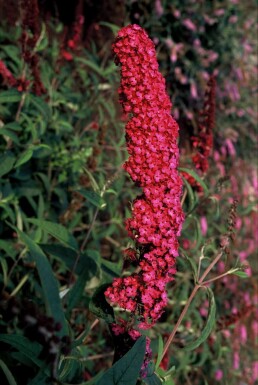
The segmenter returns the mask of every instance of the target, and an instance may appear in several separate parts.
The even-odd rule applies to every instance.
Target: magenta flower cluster
[[[137,25],[130,25],[120,30],[113,46],[116,62],[121,65],[121,86],[119,90],[120,98],[124,112],[129,114],[130,118],[126,126],[126,137],[128,151],[130,155],[124,167],[136,184],[142,188],[143,194],[135,199],[132,206],[132,217],[126,220],[126,227],[130,236],[136,243],[135,257],[138,261],[138,272],[126,277],[116,278],[111,286],[105,292],[107,298],[110,302],[139,315],[140,322],[139,327],[144,329],[154,324],[161,315],[167,302],[166,284],[172,280],[175,273],[175,259],[178,255],[178,238],[180,234],[184,217],[180,202],[182,187],[182,182],[177,169],[179,157],[179,152],[177,143],[178,135],[178,125],[171,115],[171,103],[165,89],[165,81],[159,71],[153,42],[149,38],[144,30]]]

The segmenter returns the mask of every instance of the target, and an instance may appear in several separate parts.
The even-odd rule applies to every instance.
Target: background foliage
[[[127,156],[124,135],[124,123],[117,95],[119,72],[112,60],[111,45],[118,28],[129,23],[137,23],[146,29],[156,45],[159,63],[174,105],[173,113],[181,127],[181,167],[196,171],[191,160],[192,149],[191,136],[198,133],[198,112],[202,106],[205,87],[209,74],[215,73],[217,80],[217,106],[214,148],[208,173],[204,176],[192,175],[204,184],[204,192],[200,193],[185,181],[184,210],[186,214],[175,281],[168,286],[169,304],[163,317],[147,334],[151,338],[154,362],[161,353],[164,339],[168,337],[194,285],[194,278],[200,259],[203,267],[214,257],[230,226],[228,211],[234,199],[238,200],[236,226],[230,230],[235,237],[223,260],[218,264],[211,278],[240,266],[242,270],[211,283],[216,303],[216,324],[208,338],[201,332],[211,309],[206,291],[198,293],[177,334],[169,353],[162,361],[158,371],[168,384],[255,384],[258,379],[258,362],[254,355],[257,344],[257,294],[256,289],[257,267],[255,263],[257,211],[257,173],[255,168],[257,101],[255,38],[252,32],[255,28],[255,3],[233,1],[143,1],[113,2],[113,9],[107,1],[104,7],[93,5],[90,1],[79,2],[76,9],[66,9],[56,2],[54,6],[39,2],[40,15],[37,19],[39,33],[31,51],[30,60],[26,61],[22,44],[24,30],[29,40],[36,34],[34,26],[24,23],[24,2],[1,3],[0,59],[18,81],[13,85],[0,73],[0,165],[0,261],[1,265],[0,376],[4,384],[103,384],[112,375],[116,384],[122,384],[120,376],[122,370],[129,384],[135,385],[140,369],[131,364],[143,361],[145,338],[141,338],[133,348],[101,378],[104,371],[111,367],[115,342],[111,337],[108,326],[114,319],[113,309],[104,301],[103,292],[112,279],[128,272],[127,262],[123,260],[123,251],[130,243],[124,228],[124,219],[130,215],[130,204],[139,191],[120,168]],[[197,336],[202,343],[190,350],[191,343]],[[35,75],[35,61],[38,57],[39,79]],[[157,383],[147,378],[144,382],[152,385]],[[39,80],[44,87],[38,91]],[[79,22],[84,14],[84,24]]]

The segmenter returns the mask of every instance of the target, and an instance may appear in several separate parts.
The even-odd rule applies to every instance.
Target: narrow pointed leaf
[[[42,349],[42,347],[39,343],[30,341],[29,339],[22,335],[18,335],[0,334],[0,342],[3,342],[11,346],[16,349],[38,366],[41,367],[42,365],[42,361],[37,358]]]
[[[204,181],[201,178],[196,172],[190,169],[186,168],[179,168],[179,171],[182,171],[190,175],[191,176],[202,186],[205,193],[208,194],[208,188]]]
[[[13,168],[15,161],[16,158],[15,157],[11,152],[7,152],[0,156],[0,165],[1,163],[0,172],[0,177],[1,177],[6,174]]]
[[[28,236],[21,231],[17,227],[11,226],[16,230],[19,235],[21,240],[27,247],[33,260],[35,261],[44,295],[45,302],[48,313],[54,318],[56,322],[60,322],[62,326],[60,333],[61,336],[67,334],[67,329],[66,322],[60,299],[59,293],[59,289],[57,281],[54,276],[51,266],[46,256],[39,246]]]
[[[72,249],[77,250],[78,250],[78,245],[76,239],[69,232],[65,227],[59,224],[48,221],[30,218],[29,220],[28,218],[28,222],[32,223],[38,226],[43,230],[57,239],[64,244],[71,247]]]
[[[0,367],[4,373],[7,380],[9,384],[10,385],[17,385],[17,383],[11,372],[8,367],[5,363],[5,362],[0,359]]]
[[[182,349],[187,350],[194,350],[206,340],[212,331],[213,328],[215,324],[216,309],[216,305],[214,295],[211,289],[207,288],[208,295],[209,301],[209,308],[206,323],[202,331],[200,336],[194,341],[190,343]]]

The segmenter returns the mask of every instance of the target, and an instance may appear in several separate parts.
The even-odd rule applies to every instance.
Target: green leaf
[[[22,153],[17,160],[15,164],[15,168],[19,167],[20,166],[30,160],[33,154],[33,149],[31,148],[29,148],[23,152]]]
[[[201,231],[200,223],[197,217],[191,215],[191,219],[195,222],[194,230],[195,232],[194,240],[195,238],[195,245],[192,249],[192,251],[194,250],[198,250],[201,243],[203,239],[203,237]]]
[[[175,377],[174,373],[175,371],[175,366],[172,366],[171,368],[166,371],[159,367],[157,370],[158,375],[159,375],[162,380],[162,384],[171,385],[175,385],[174,381],[173,381],[172,377]],[[182,362],[182,359],[181,360]]]
[[[1,128],[0,129],[0,135],[6,136],[10,138],[15,144],[19,144],[19,140],[16,134],[12,131],[3,127]]]
[[[49,107],[47,103],[40,97],[36,96],[32,94],[28,94],[28,101],[41,113],[43,118],[47,121],[49,121],[51,117],[51,112]]]
[[[15,122],[11,122],[6,124],[2,127],[5,129],[17,131],[19,132],[22,131],[22,127],[19,123]]]
[[[111,276],[112,277],[118,277],[121,275],[122,265],[121,263],[115,263],[107,260],[103,258],[101,260],[101,266],[104,272],[105,272]]]
[[[238,270],[239,271],[234,271],[229,273],[240,277],[241,278],[248,278],[249,276],[246,272]]]
[[[23,243],[27,246],[31,256],[34,261],[35,261],[44,295],[45,305],[46,303],[47,312],[54,318],[56,322],[60,322],[62,326],[60,333],[61,336],[67,334],[67,326],[63,311],[59,294],[59,289],[57,281],[53,274],[51,266],[46,256],[41,249],[31,238],[14,226],[10,225],[18,234]]]
[[[6,174],[13,168],[15,161],[15,157],[12,153],[12,152],[9,151],[0,156],[0,165],[1,163],[0,172],[0,177],[4,176]]]
[[[80,351],[77,349],[73,349],[68,357],[64,357],[66,358],[61,361],[61,366],[59,362],[58,379],[59,379],[61,384],[65,384],[67,385],[74,382],[73,380],[75,376],[82,372],[83,368],[82,367],[82,363],[80,359],[81,358]]]
[[[202,186],[204,191],[207,196],[209,192],[209,191],[207,186],[198,174],[194,171],[190,169],[186,168],[181,168],[181,167],[177,169],[180,171],[182,171],[190,175],[191,176]]]
[[[184,185],[186,186],[187,192],[188,202],[189,204],[188,211],[191,211],[193,208],[195,204],[195,198],[193,190],[191,186],[187,180],[182,176],[182,177],[184,181]]]
[[[0,250],[4,250],[5,253],[14,260],[16,260],[16,253],[14,249],[12,244],[10,242],[2,240],[0,240]]]
[[[147,372],[146,377],[143,378],[145,384],[150,385],[162,385],[161,379],[160,379],[154,371],[155,367],[154,363],[150,361],[147,367]]]
[[[136,385],[137,379],[139,375],[145,354],[146,344],[146,337],[142,336],[136,342],[132,348],[104,374],[100,381],[96,384],[99,385]]]
[[[216,309],[216,305],[214,296],[213,292],[210,288],[206,288],[206,289],[208,293],[209,303],[209,307],[207,319],[204,327],[202,331],[200,336],[194,341],[189,344],[182,349],[187,351],[196,349],[198,346],[206,340],[212,331],[213,328],[215,324]]]
[[[73,236],[73,235],[69,233],[67,229],[63,226],[59,224],[50,222],[51,221],[46,221],[38,219],[32,218],[28,218],[28,222],[32,223],[38,226],[52,236],[57,239],[64,244],[70,247],[75,250],[78,250],[78,245],[76,240]]]
[[[81,299],[83,295],[86,284],[92,277],[96,276],[96,273],[98,269],[98,266],[95,261],[88,257],[87,260],[87,264],[85,264],[85,266],[83,270],[80,274],[76,282],[70,291],[68,295],[67,310],[67,312],[69,312],[78,304]]]
[[[162,383],[161,379],[154,373],[149,376],[148,375],[143,379],[145,384],[150,385],[162,385],[163,381]]]
[[[121,27],[116,25],[112,23],[106,22],[99,22],[99,25],[105,26],[109,28],[113,33],[114,35],[118,35],[117,34]]]
[[[191,268],[193,272],[195,282],[197,279],[198,272],[197,269],[198,271],[197,265],[194,259],[192,258],[194,257],[190,257],[182,250],[184,249],[180,248],[180,252],[187,261],[190,266],[190,268]]]
[[[70,270],[72,270],[76,259],[78,254],[78,252],[73,249],[69,248],[71,247],[66,247],[60,244],[39,244],[39,245],[45,253],[49,254],[63,261]],[[81,264],[81,260],[79,260],[75,273],[76,272],[78,275],[83,268]]]
[[[80,57],[76,57],[75,60],[75,62],[80,62],[84,64],[95,72],[100,76],[103,77],[105,77],[105,70],[93,62],[87,59]]]
[[[103,199],[99,194],[94,191],[90,190],[81,189],[76,191],[78,192],[90,202],[95,206],[99,208],[103,208],[107,205],[106,204]]]
[[[0,103],[10,103],[19,102],[21,100],[22,94],[20,93],[16,90],[12,89],[13,90],[1,91],[0,94]]]
[[[161,359],[162,355],[164,346],[164,343],[161,335],[159,335],[158,340],[158,355],[157,360],[155,365],[155,369],[157,369],[159,366],[161,362],[162,358]]]
[[[9,384],[10,385],[17,385],[17,383],[11,372],[5,363],[0,358],[0,366],[5,375],[6,378]]]
[[[111,284],[104,284],[97,288],[93,295],[89,305],[89,310],[98,317],[104,319],[107,323],[111,323],[115,322],[114,314],[114,310],[113,309],[106,300],[104,293],[106,290],[110,285]]]
[[[37,374],[27,385],[44,385],[49,384],[49,377],[42,368]]]
[[[42,349],[42,347],[39,343],[30,341],[29,339],[22,335],[18,335],[12,334],[13,335],[5,334],[0,334],[0,341],[10,345],[14,348],[16,349],[38,366],[41,367],[42,365],[42,361],[37,358],[40,353]]]

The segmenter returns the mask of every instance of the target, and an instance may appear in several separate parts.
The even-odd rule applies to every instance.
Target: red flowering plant
[[[177,145],[178,125],[170,114],[171,104],[165,89],[165,82],[162,76],[158,71],[154,45],[143,29],[136,25],[132,25],[121,30],[113,47],[117,62],[121,64],[121,72],[122,78],[119,92],[124,111],[132,114],[126,126],[127,145],[130,156],[124,166],[132,178],[143,190],[143,195],[137,198],[132,205],[133,215],[125,224],[129,234],[136,243],[140,272],[128,277],[116,279],[106,293],[108,299],[122,308],[135,312],[141,304],[140,328],[148,328],[159,318],[166,303],[166,296],[165,287],[175,273],[175,258],[178,254],[178,242],[177,238],[180,234],[183,220],[183,216],[180,200],[182,188],[182,182],[177,170],[179,153]]]
[[[110,303],[130,312],[136,317],[138,329],[147,329],[154,325],[161,315],[167,303],[166,284],[172,280],[175,273],[175,262],[178,255],[178,238],[180,234],[184,217],[180,202],[182,190],[182,181],[177,169],[179,158],[179,152],[177,143],[178,135],[178,125],[171,115],[171,103],[165,89],[165,81],[158,69],[154,45],[144,30],[137,25],[130,25],[120,30],[113,46],[116,63],[121,65],[121,85],[119,93],[124,112],[129,114],[129,119],[126,125],[126,134],[127,146],[130,156],[124,166],[134,182],[141,188],[143,193],[134,200],[132,207],[132,217],[126,220],[127,231],[135,243],[135,250],[129,249],[125,252],[132,254],[137,262],[137,271],[129,276],[114,279],[113,283],[105,292],[106,297]],[[122,326],[113,325],[113,332],[117,334],[125,332],[124,322]],[[132,338],[140,336],[134,331]]]

